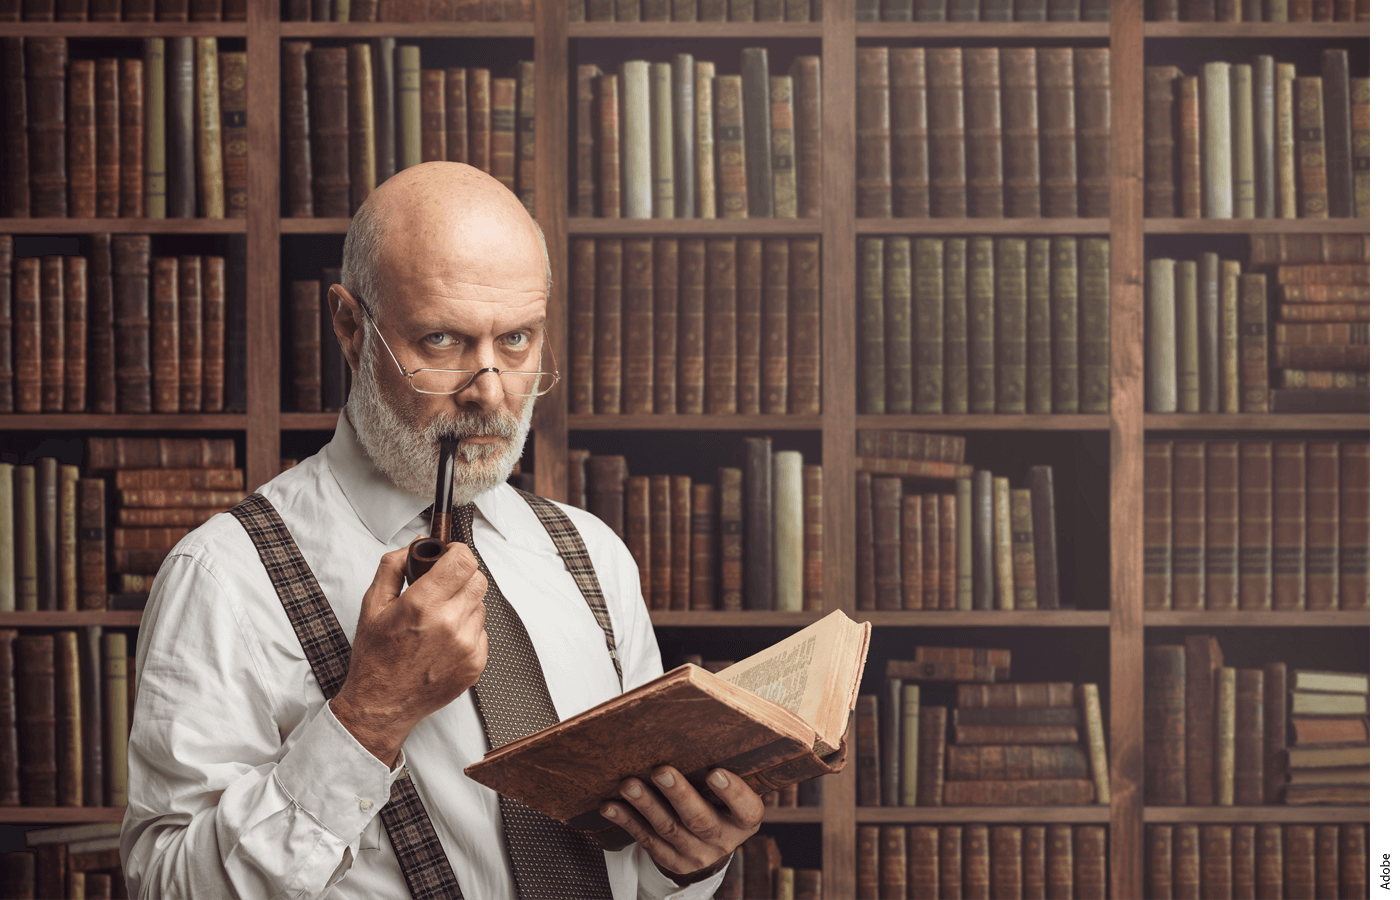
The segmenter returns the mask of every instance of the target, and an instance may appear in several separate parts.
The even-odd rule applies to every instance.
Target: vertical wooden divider
[[[250,0],[247,13],[248,169],[248,191],[246,303],[247,359],[246,484],[253,489],[278,474],[280,455],[280,211],[280,9],[278,0]]]
[[[1143,777],[1144,621],[1142,605],[1143,551],[1143,145],[1143,0],[1115,0],[1111,12],[1111,92],[1110,327],[1111,331],[1110,456],[1110,730],[1110,782],[1109,896],[1120,899],[1143,895]]]
[[[568,326],[568,147],[568,61],[567,4],[558,0],[542,0],[535,4],[534,58],[535,64],[535,90],[536,218],[544,233],[551,263],[552,286],[547,315],[547,332],[561,371],[567,370]],[[562,384],[537,401],[532,424],[534,490],[538,495],[560,501],[567,501],[567,385]]]

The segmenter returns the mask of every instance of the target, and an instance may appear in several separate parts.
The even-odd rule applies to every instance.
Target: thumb
[[[398,597],[401,592],[405,577],[408,554],[408,546],[385,554],[381,558],[370,586],[364,595],[361,612],[361,621],[375,618],[381,610]]]

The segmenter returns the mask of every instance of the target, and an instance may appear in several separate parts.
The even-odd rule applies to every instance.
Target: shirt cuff
[[[367,750],[343,727],[326,702],[276,767],[275,778],[296,805],[308,812],[346,844],[354,846],[363,830],[389,800],[392,783],[404,769],[405,757],[400,754],[398,767],[391,770]]]
[[[664,900],[698,900],[712,897],[722,880],[728,868],[728,864],[708,878],[682,888],[660,872],[651,857],[643,849],[640,853],[639,867],[639,897],[648,898],[664,898]]]

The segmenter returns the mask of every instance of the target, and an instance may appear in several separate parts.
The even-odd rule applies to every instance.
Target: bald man
[[[461,770],[506,739],[578,713],[662,673],[633,557],[614,533],[591,514],[518,493],[504,483],[521,454],[535,398],[555,380],[544,329],[550,268],[541,233],[513,195],[492,178],[463,164],[436,162],[406,169],[374,190],[352,221],[344,246],[343,280],[327,296],[337,338],[353,373],[349,400],[325,449],[269,482],[231,513],[216,516],[175,546],[155,581],[137,644],[138,689],[130,745],[129,803],[122,831],[122,859],[132,897],[192,898],[687,898],[711,896],[735,847],[758,829],[763,803],[737,776],[715,769],[707,781],[724,805],[712,806],[674,769],[664,766],[622,784],[625,802],[606,802],[598,812],[637,840],[615,853],[474,783]],[[453,544],[429,573],[405,588],[406,545],[427,530],[440,436],[458,437]]]

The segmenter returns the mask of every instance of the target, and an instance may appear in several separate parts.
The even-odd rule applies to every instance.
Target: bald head
[[[538,290],[542,274],[546,294],[551,280],[549,262],[541,230],[511,191],[490,175],[466,164],[436,161],[413,166],[388,179],[371,193],[353,218],[343,248],[342,281],[374,313],[395,296],[394,285],[410,281],[440,284],[446,291],[459,284],[498,287],[509,291]]]

